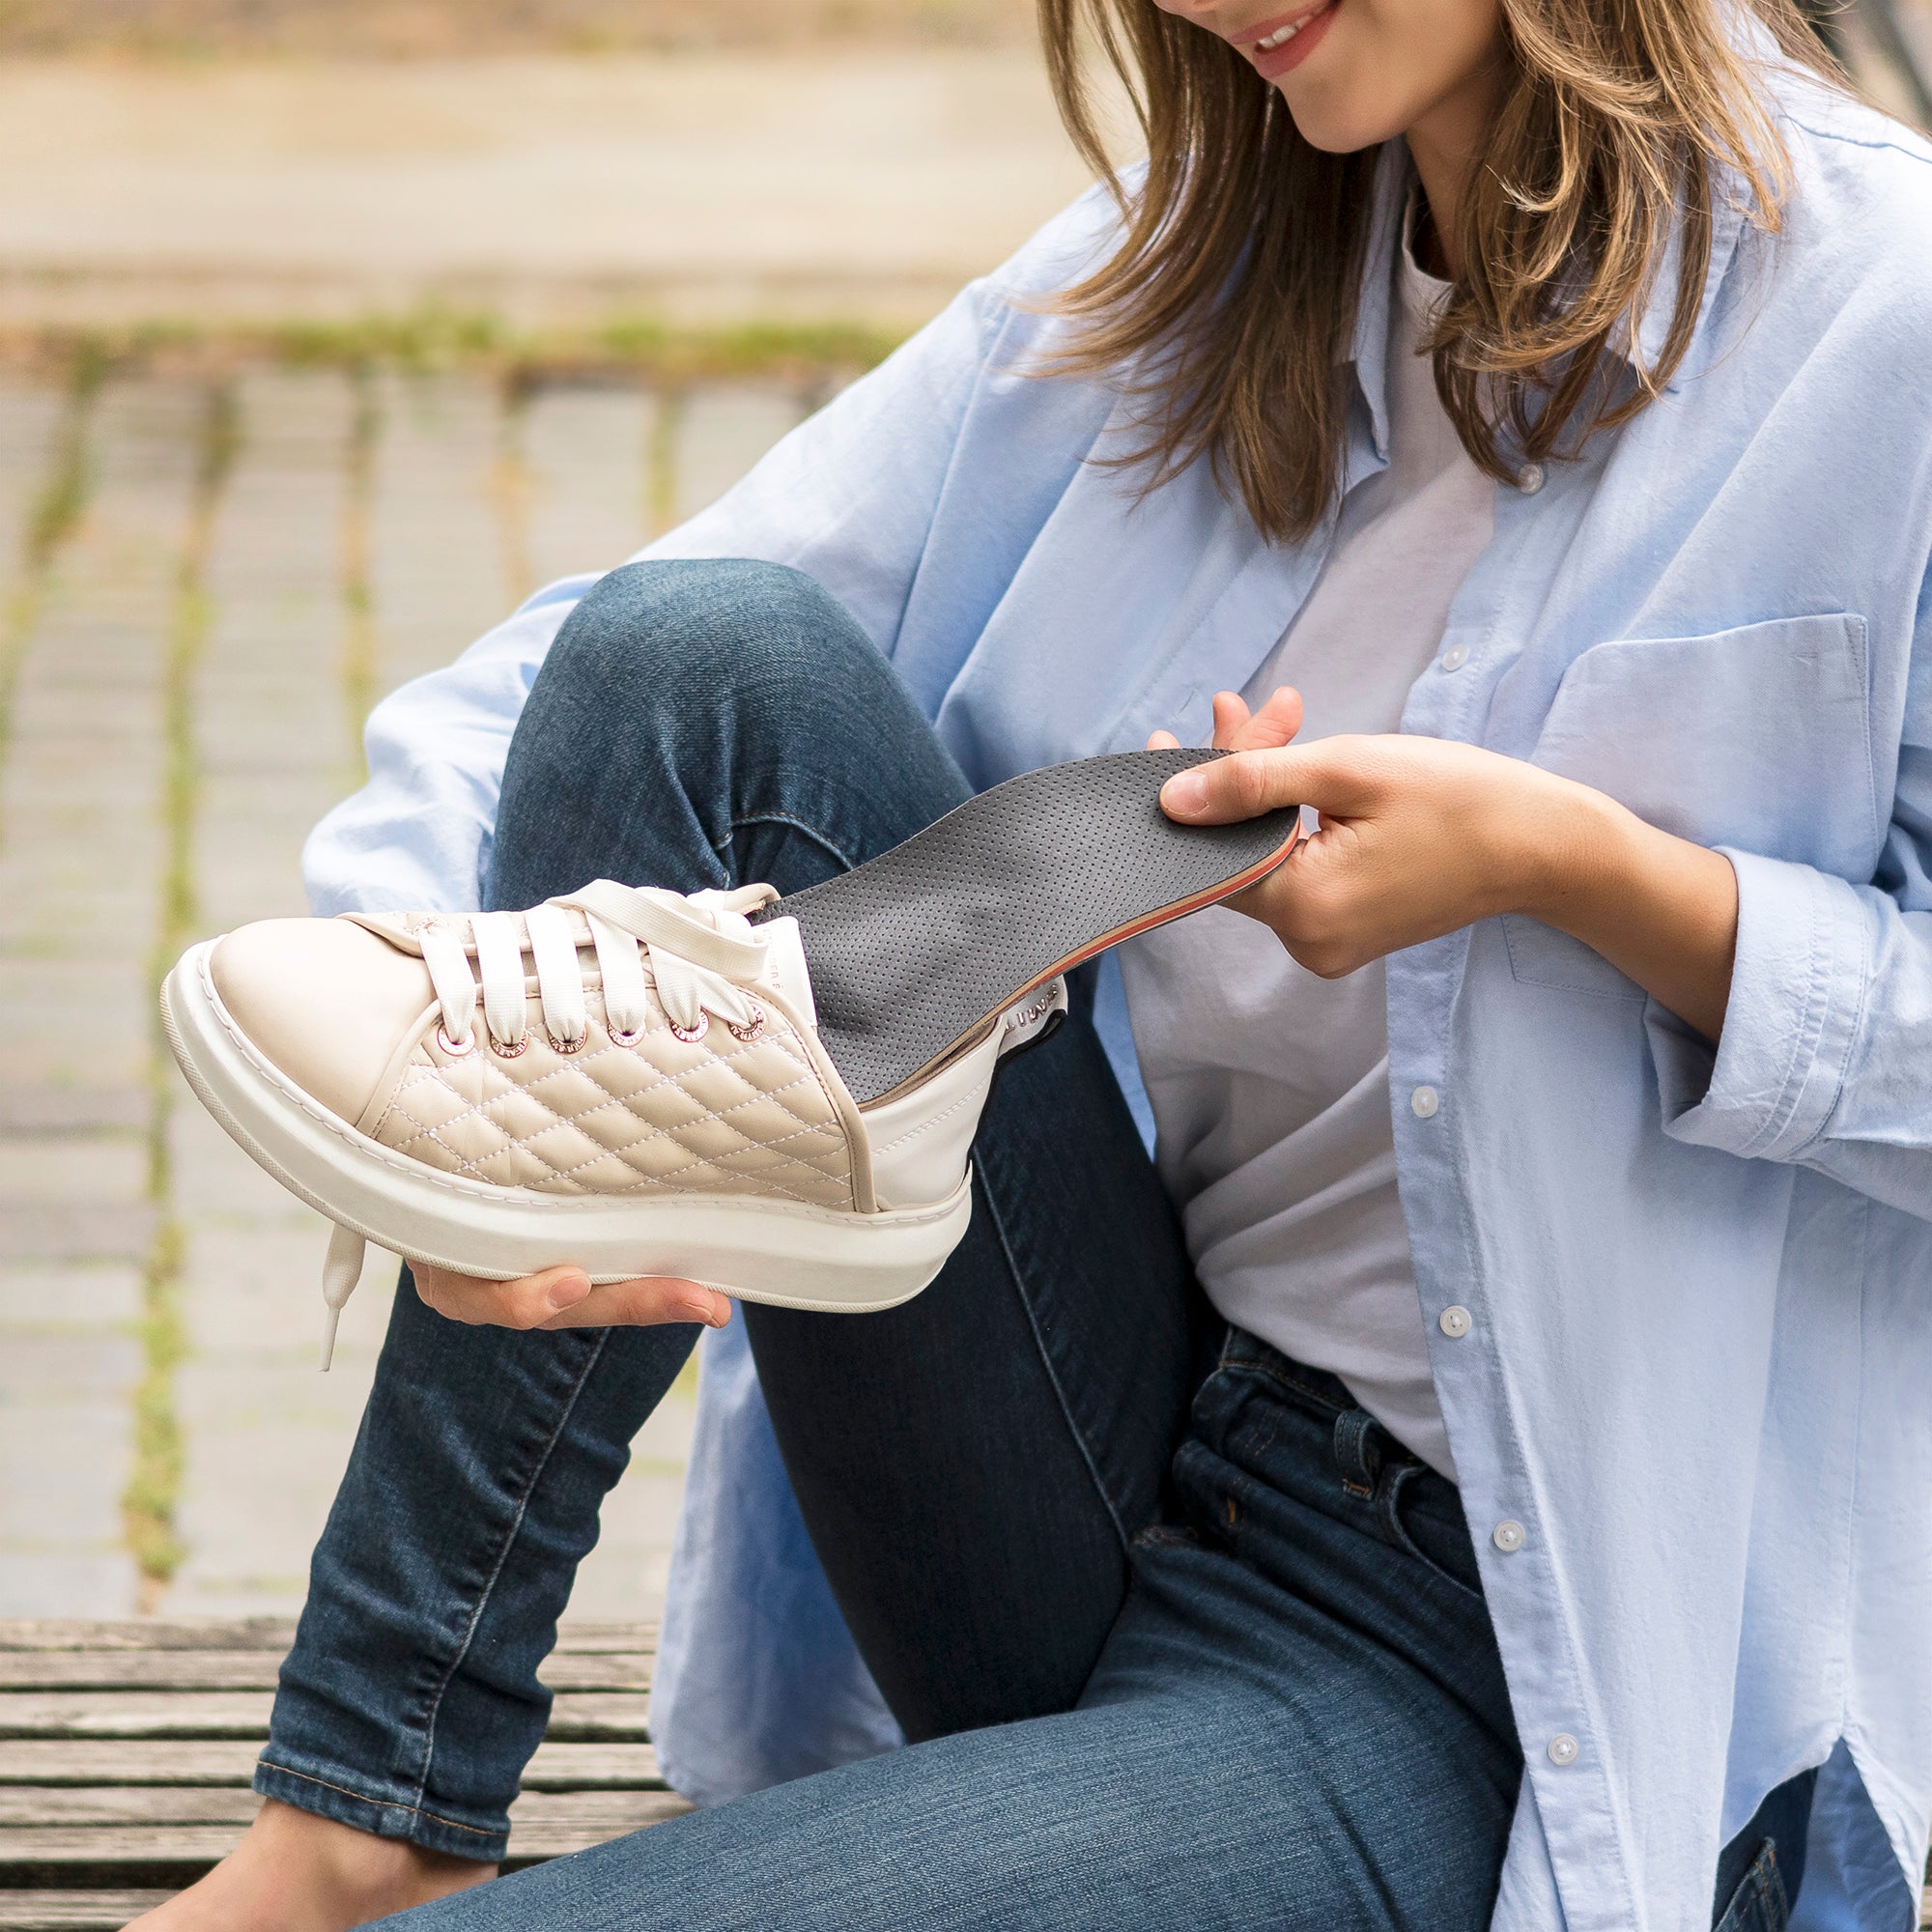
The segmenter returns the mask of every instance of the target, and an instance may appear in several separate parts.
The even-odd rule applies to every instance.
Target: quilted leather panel
[[[526,1000],[527,1046],[520,1056],[505,1059],[488,1043],[479,1022],[476,1049],[456,1057],[442,1049],[434,1029],[418,1043],[372,1134],[381,1144],[443,1172],[553,1195],[619,1194],[657,1190],[771,1196],[832,1208],[853,1208],[851,1151],[836,1105],[790,1023],[771,1008],[761,1037],[742,1042],[715,1018],[700,1042],[678,1040],[653,996],[650,1026],[636,1045],[620,1046],[610,1038],[599,992],[586,987],[590,1035],[581,1053],[562,1054],[549,1040],[533,987]]]

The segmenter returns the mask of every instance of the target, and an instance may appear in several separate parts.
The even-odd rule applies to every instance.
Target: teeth
[[[1304,23],[1297,21],[1284,26],[1255,43],[1258,51],[1271,50],[1286,43],[1297,35]]]

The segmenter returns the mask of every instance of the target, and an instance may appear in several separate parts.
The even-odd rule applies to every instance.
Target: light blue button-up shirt
[[[1789,74],[1777,79],[1797,179],[1777,236],[1723,212],[1691,352],[1665,395],[1622,431],[1497,491],[1494,536],[1455,599],[1438,658],[1410,690],[1403,728],[1479,744],[1596,784],[1661,827],[1727,852],[1740,881],[1740,929],[1727,1021],[1715,1052],[1596,954],[1529,918],[1500,918],[1393,955],[1386,966],[1391,1094],[1400,1182],[1434,1366],[1528,1766],[1493,1923],[1504,1932],[1707,1932],[1716,1855],[1774,1785],[1822,1764],[1800,1927],[1907,1928],[1932,1817],[1932,151],[1865,109]],[[1064,283],[1111,234],[1112,206],[1096,192],[777,448],[738,489],[645,554],[759,556],[806,569],[841,599],[897,668],[975,782],[1143,741],[1156,725],[1205,740],[1212,692],[1245,684],[1310,592],[1334,531],[1270,546],[1199,464],[1138,503],[1118,472],[1088,461],[1117,445],[1120,400],[1103,383],[1029,377],[1020,365],[1060,325],[1012,298]],[[712,1339],[657,1702],[661,1748],[683,1783],[709,1798],[895,1742],[797,1524],[736,1326]],[[547,590],[453,666],[388,697],[370,720],[370,784],[317,831],[306,859],[317,909],[475,904],[509,736],[539,662],[584,582]],[[1384,466],[1386,295],[1404,165],[1385,156],[1356,342],[1347,486]],[[1132,1051],[1113,994],[1103,1026],[1129,1087]],[[1656,348],[1674,275],[1634,336]]]

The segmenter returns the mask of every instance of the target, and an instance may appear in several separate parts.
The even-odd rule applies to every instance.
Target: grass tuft
[[[165,853],[158,921],[149,966],[150,1011],[155,1014],[149,1071],[148,1194],[161,1214],[143,1274],[143,1312],[138,1327],[144,1357],[143,1375],[134,1396],[134,1462],[123,1499],[124,1532],[140,1573],[143,1611],[153,1609],[185,1555],[175,1522],[183,1473],[182,1434],[174,1401],[174,1375],[186,1347],[179,1303],[186,1241],[173,1214],[170,1129],[175,1094],[171,1057],[158,1024],[159,983],[193,934],[197,916],[194,836],[201,781],[193,721],[195,682],[213,621],[205,571],[213,526],[242,436],[234,390],[225,382],[206,390],[198,445],[195,487],[178,566],[174,606],[162,673],[163,773],[160,810]]]
[[[520,328],[493,313],[453,310],[433,304],[394,314],[375,314],[348,321],[220,326],[183,321],[84,330],[56,328],[0,334],[0,359],[98,373],[108,368],[188,367],[214,375],[241,362],[265,360],[299,366],[398,369],[412,374],[473,368],[497,372],[512,385],[569,377],[623,376],[670,384],[763,376],[807,384],[828,374],[849,374],[874,367],[904,340],[904,332],[857,322],[754,322],[710,327],[674,324],[647,316],[618,316],[578,327]]]

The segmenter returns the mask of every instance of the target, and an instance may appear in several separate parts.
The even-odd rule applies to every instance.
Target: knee
[[[799,570],[753,559],[642,561],[609,573],[590,589],[561,629],[541,672],[547,700],[584,716],[611,715],[613,707],[632,716],[655,700],[687,707],[696,696],[718,699],[783,698],[792,691],[889,673],[879,653],[842,606],[816,581]]]

